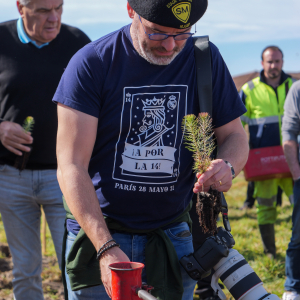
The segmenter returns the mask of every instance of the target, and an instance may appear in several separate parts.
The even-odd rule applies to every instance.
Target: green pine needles
[[[24,128],[25,132],[31,132],[33,128],[33,126],[35,122],[34,123],[34,118],[30,116],[28,116],[25,120],[23,126],[23,130]]]
[[[193,153],[194,163],[193,170],[198,173],[203,174],[211,164],[211,154],[215,148],[212,125],[212,120],[208,113],[200,113],[197,117],[191,114],[184,117],[182,125],[186,147],[189,150]],[[199,221],[204,233],[211,232],[214,236],[217,232],[217,220],[218,216],[221,211],[221,193],[211,187],[208,192],[204,192],[204,186],[202,186],[202,192],[198,192],[197,195],[196,211],[199,217]]]
[[[22,151],[22,156],[20,156],[16,155],[14,167],[20,170],[20,172],[26,168],[27,162],[28,162],[31,151],[30,152],[26,152]],[[32,116],[28,116],[24,121],[23,126],[22,126],[25,132],[27,133],[32,131],[33,130],[34,122],[35,124],[34,119]],[[31,149],[32,151],[32,147],[31,145],[26,145]]]
[[[193,152],[194,163],[193,170],[202,174],[207,170],[211,163],[211,154],[215,148],[213,136],[212,124],[212,120],[208,113],[199,113],[198,117],[192,114],[186,115],[183,119],[182,126],[184,133],[184,138],[186,147],[189,151]]]

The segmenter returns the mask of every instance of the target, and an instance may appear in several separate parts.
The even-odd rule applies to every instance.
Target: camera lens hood
[[[239,300],[281,300],[275,295],[270,295],[265,289],[261,280],[251,267],[243,256],[236,250],[230,248],[229,255],[226,257],[221,259],[214,267],[215,272],[212,277],[211,286],[222,300],[226,299],[225,295],[218,285],[218,279],[220,278],[223,283],[232,295],[234,299]]]

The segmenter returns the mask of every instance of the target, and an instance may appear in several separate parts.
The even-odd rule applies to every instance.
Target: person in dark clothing
[[[0,210],[13,260],[13,289],[15,299],[44,299],[41,279],[42,263],[40,239],[40,218],[42,205],[50,228],[58,260],[60,265],[61,258],[65,213],[62,200],[62,195],[56,177],[57,166],[55,149],[57,126],[57,116],[56,109],[51,100],[60,79],[71,57],[90,40],[83,32],[76,28],[61,24],[61,19],[63,0],[21,0],[16,2],[20,15],[20,19],[5,22],[0,24],[0,36],[1,40],[0,55],[0,166]],[[35,123],[31,134],[25,132],[22,125],[28,116],[33,117]],[[22,161],[22,167],[16,168],[16,161]],[[23,157],[29,154],[27,164]]]
[[[111,295],[111,273],[108,266],[112,263],[134,261],[146,264],[142,275],[143,281],[154,287],[153,294],[163,300],[192,300],[196,282],[191,278],[179,263],[180,258],[193,252],[192,238],[189,228],[190,221],[187,211],[190,207],[193,192],[207,191],[213,183],[218,191],[228,191],[232,184],[233,170],[238,174],[246,162],[248,151],[247,137],[239,118],[246,111],[239,97],[226,66],[216,47],[210,42],[213,90],[213,106],[212,121],[218,145],[218,158],[211,163],[209,170],[200,176],[195,185],[195,176],[192,171],[193,158],[191,153],[182,142],[183,134],[181,127],[183,117],[187,114],[198,114],[200,110],[197,96],[196,73],[192,26],[203,16],[208,4],[206,0],[181,2],[165,0],[128,0],[127,10],[132,23],[86,46],[73,57],[64,73],[53,100],[58,104],[58,134],[57,143],[58,177],[65,199],[67,214],[65,242],[66,283],[69,300],[90,298],[108,300]]]

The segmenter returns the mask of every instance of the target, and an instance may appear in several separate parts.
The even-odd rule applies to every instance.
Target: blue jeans
[[[292,230],[292,235],[286,254],[286,275],[287,277],[284,286],[286,291],[295,291],[300,293],[300,267],[299,269],[300,263],[300,180],[297,180],[294,184],[294,206],[292,216],[292,221],[293,225]]]
[[[59,263],[61,262],[62,243],[64,228],[65,211],[63,207],[62,196],[56,177],[56,170],[24,170],[21,172],[15,168],[7,165],[0,165],[0,210],[9,246],[13,260],[13,289],[14,295],[17,300],[26,300],[31,299],[38,300],[43,299],[42,280],[40,275],[42,270],[42,262],[40,232],[40,219],[41,213],[40,206],[43,205],[47,221],[50,229]]]
[[[135,235],[119,233],[114,233],[112,236],[121,246],[122,251],[128,256],[131,261],[136,262],[145,263],[144,251],[147,240],[146,235]],[[172,228],[165,230],[165,232],[173,243],[179,260],[183,256],[193,252],[192,237],[191,235],[187,237],[177,237],[176,235],[181,232],[189,229],[187,223],[184,222],[176,225]],[[110,300],[103,285],[95,286],[76,291],[72,291],[70,286],[69,277],[65,271],[68,291],[68,296],[69,300],[94,300],[98,299],[103,300]],[[190,278],[183,268],[180,265],[184,291],[182,300],[192,300],[196,281]],[[76,237],[73,233],[69,232],[67,237],[65,258],[67,257],[74,240]],[[142,281],[147,283],[145,267],[142,274]]]

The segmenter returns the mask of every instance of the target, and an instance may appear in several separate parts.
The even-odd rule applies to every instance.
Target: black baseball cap
[[[208,4],[208,0],[128,0],[128,2],[134,11],[143,18],[151,22],[162,26],[174,28],[182,29],[190,27],[198,21],[204,14],[207,8]]]

